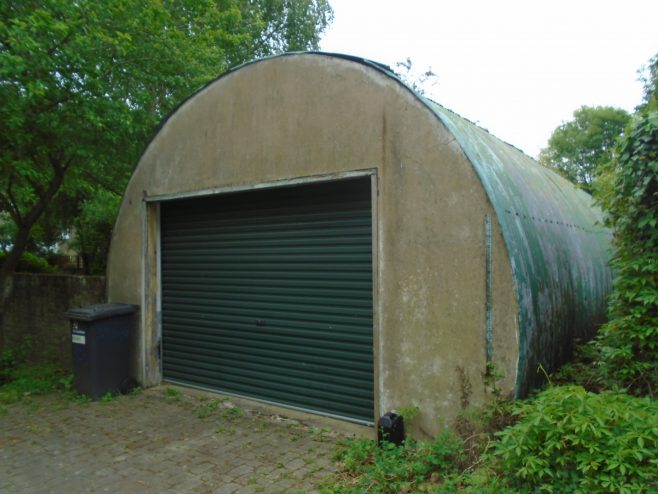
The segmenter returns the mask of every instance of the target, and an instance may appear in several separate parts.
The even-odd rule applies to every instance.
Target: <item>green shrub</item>
[[[439,492],[438,488],[454,488],[458,481],[457,477],[466,460],[461,440],[448,431],[444,431],[433,441],[421,441],[407,440],[401,447],[385,441],[380,448],[374,440],[352,439],[341,442],[336,458],[341,469],[332,485],[322,489],[326,493],[363,493]]]
[[[41,273],[51,273],[57,270],[56,268],[50,265],[47,260],[32,253],[28,252],[23,252],[20,260],[16,268],[16,272]],[[7,255],[7,252],[0,252],[0,265],[3,263]]]
[[[658,491],[658,404],[647,398],[637,398],[625,394],[610,392],[598,394],[588,392],[578,385],[548,388],[529,401],[518,403],[515,411],[519,416],[519,422],[499,433],[499,439],[489,456],[499,477],[521,492],[578,493],[652,493]]]

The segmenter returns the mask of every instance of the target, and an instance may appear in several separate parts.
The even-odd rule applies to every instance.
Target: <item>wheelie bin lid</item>
[[[73,320],[88,322],[114,317],[133,314],[139,309],[138,305],[118,303],[108,303],[106,304],[95,304],[79,308],[69,309],[65,314],[65,316]]]

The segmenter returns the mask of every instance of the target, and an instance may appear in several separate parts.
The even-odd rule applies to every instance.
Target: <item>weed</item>
[[[263,432],[270,428],[271,424],[262,418],[261,420],[259,420],[254,428],[254,432]]]
[[[495,397],[499,398],[501,397],[502,389],[500,382],[505,376],[504,372],[493,362],[487,362],[485,371],[483,375],[483,381],[485,386],[485,390],[489,393]]]
[[[75,392],[72,392],[70,395],[73,402],[80,405],[88,405],[93,402],[92,401],[90,397],[86,395]]]
[[[420,412],[420,408],[415,405],[411,406],[405,406],[397,408],[397,413],[402,416],[406,424],[411,424]]]
[[[52,364],[42,364],[36,365],[20,364],[15,367],[10,369],[5,373],[8,380],[4,385],[0,386],[0,403],[5,404],[9,404],[17,402],[26,397],[45,394],[54,391],[59,387],[63,372],[56,366]]]
[[[230,420],[235,419],[242,417],[244,413],[242,409],[238,407],[233,407],[231,408],[225,408],[222,412],[222,416],[225,418]]]
[[[109,403],[113,401],[114,400],[114,396],[112,392],[109,391],[103,395],[100,399],[100,402],[103,403]]]
[[[62,389],[67,392],[71,392],[73,389],[73,385],[74,375],[71,373],[59,379],[58,383],[61,388]]]
[[[471,471],[482,462],[482,455],[490,446],[495,439],[495,434],[503,429],[516,423],[518,417],[512,413],[513,407],[513,402],[501,398],[497,398],[487,403],[483,407],[466,410],[456,419],[455,428],[462,440],[467,457],[468,470]]]
[[[312,439],[313,441],[322,443],[327,442],[330,440],[329,433],[330,433],[330,429],[326,428],[313,428],[312,431]]]
[[[223,433],[234,434],[236,433],[236,427],[234,426],[220,426],[220,427],[216,429],[216,433],[223,434]]]
[[[206,418],[211,415],[217,411],[219,407],[221,402],[215,399],[211,399],[195,408],[195,412],[198,418]]]
[[[553,381],[556,385],[565,384],[574,384],[582,386],[588,391],[599,392],[605,390],[605,385],[602,378],[600,368],[600,363],[601,355],[596,341],[590,341],[581,345],[578,341],[575,347],[573,359],[569,362],[561,367],[552,377]]]
[[[172,388],[167,386],[164,390],[164,395],[167,400],[172,401],[180,402],[182,398],[181,393],[178,389]]]
[[[446,430],[433,441],[419,441],[407,440],[401,447],[385,441],[380,449],[374,440],[350,439],[341,442],[336,458],[341,468],[334,486],[323,491],[336,493],[347,492],[379,492],[383,493],[406,492],[421,492],[431,485],[442,483],[459,475],[461,465],[465,463],[462,441]]]
[[[460,401],[462,410],[467,408],[470,403],[470,398],[472,394],[472,385],[468,375],[465,369],[461,366],[457,366],[456,368],[460,384]]]
[[[4,349],[0,355],[0,386],[10,382],[13,380],[13,373],[15,369],[26,363],[29,354],[32,348],[32,340],[31,336],[25,336],[15,347]]]

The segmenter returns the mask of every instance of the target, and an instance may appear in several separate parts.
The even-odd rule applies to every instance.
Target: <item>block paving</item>
[[[237,405],[233,399],[178,387],[161,386],[143,391],[133,396],[122,396],[99,402],[81,402],[62,394],[29,397],[0,409],[0,493],[22,494],[55,493],[196,493],[200,494],[263,493],[313,493],[334,472],[333,453],[338,433],[273,414],[257,406],[252,408]]]

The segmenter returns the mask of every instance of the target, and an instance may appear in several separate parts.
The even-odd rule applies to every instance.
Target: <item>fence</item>
[[[103,303],[106,299],[105,278],[101,276],[88,276],[49,274],[15,274],[13,295],[8,304],[0,326],[0,350],[16,347],[27,337],[30,342],[30,359],[37,362],[54,362],[67,369],[71,369],[71,354],[69,322],[64,313],[67,309],[97,303]]]

